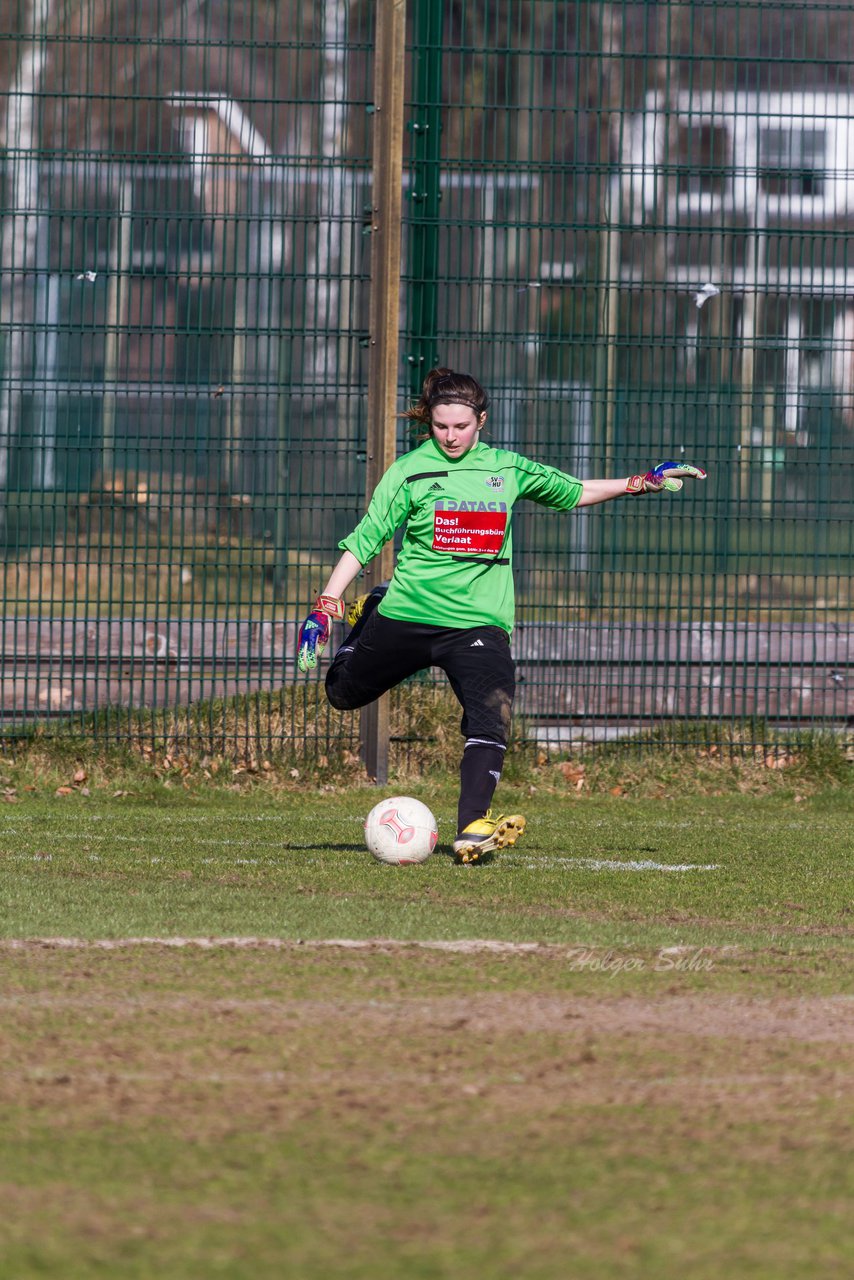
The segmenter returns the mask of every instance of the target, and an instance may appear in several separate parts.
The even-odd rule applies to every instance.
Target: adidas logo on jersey
[[[433,483],[428,490],[429,493],[438,492],[443,492],[442,486],[437,482]]]
[[[485,647],[484,642],[480,639],[476,639],[469,647]]]

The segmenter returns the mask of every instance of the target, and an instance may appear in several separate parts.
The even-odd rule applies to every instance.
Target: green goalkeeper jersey
[[[582,498],[582,482],[565,473],[512,452],[477,443],[461,458],[451,459],[430,439],[395,462],[379,481],[366,513],[354,531],[338,544],[365,565],[404,524],[405,532],[390,586],[379,606],[380,614],[396,619],[456,628],[496,625],[511,633],[514,619],[514,592],[512,572],[512,513],[515,502],[524,497],[550,508],[570,511]]]

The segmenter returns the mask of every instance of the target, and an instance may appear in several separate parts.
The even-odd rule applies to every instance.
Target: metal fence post
[[[366,492],[367,499],[395,456],[399,350],[399,323],[403,130],[406,0],[380,0],[377,6],[374,64],[374,100],[373,177],[371,219],[370,331]],[[378,783],[387,781],[389,754],[389,711],[388,694],[362,711],[360,724],[362,756],[368,775]],[[368,589],[391,576],[393,551],[388,544],[369,565],[365,578]]]

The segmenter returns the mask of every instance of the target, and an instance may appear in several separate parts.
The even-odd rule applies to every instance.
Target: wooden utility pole
[[[412,117],[406,125],[411,137],[411,185],[409,189],[409,249],[411,285],[409,295],[407,346],[406,358],[410,395],[415,398],[419,397],[427,371],[439,364],[437,328],[442,108],[442,44],[444,5],[442,0],[413,0]]]
[[[406,0],[378,0],[376,7],[376,32],[374,62],[373,171],[371,220],[370,335],[366,496],[369,500],[380,478],[395,459],[399,355],[403,126],[405,54]],[[389,757],[389,712],[387,694],[361,711],[362,756],[368,775],[378,783],[387,782]],[[366,585],[369,589],[392,576],[393,548],[388,544],[366,569]]]

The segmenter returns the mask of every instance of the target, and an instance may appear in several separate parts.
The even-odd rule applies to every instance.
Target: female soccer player
[[[405,415],[426,429],[425,442],[393,463],[378,484],[365,515],[354,531],[340,542],[341,556],[298,636],[298,666],[303,672],[314,668],[329,638],[331,621],[345,618],[343,596],[364,565],[405,525],[402,545],[390,583],[358,598],[347,615],[352,628],[334,657],[326,677],[326,693],[334,708],[348,710],[364,706],[417,671],[434,665],[444,671],[463,710],[461,729],[465,742],[461,762],[457,836],[452,847],[458,863],[475,863],[496,849],[513,845],[526,827],[524,816],[493,814],[491,804],[506,750],[516,681],[509,640],[514,620],[511,520],[514,504],[525,497],[550,508],[567,511],[620,497],[682,488],[682,477],[706,478],[701,468],[666,461],[645,474],[613,479],[582,480],[513,452],[491,447],[479,438],[487,418],[488,395],[474,377],[437,367],[426,378],[420,399]]]

